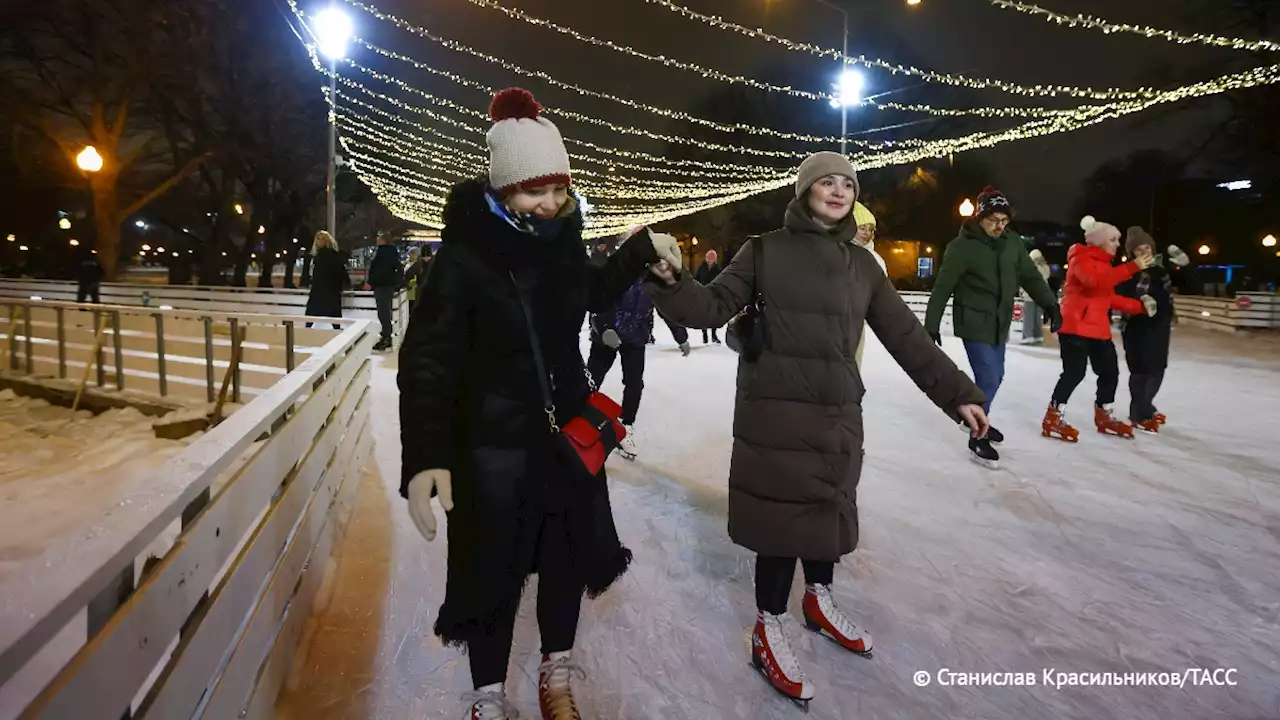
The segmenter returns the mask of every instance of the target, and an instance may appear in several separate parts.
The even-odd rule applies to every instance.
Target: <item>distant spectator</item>
[[[75,271],[78,284],[77,293],[77,303],[83,303],[88,300],[95,304],[100,303],[100,285],[105,273],[104,269],[99,262],[95,251],[83,247]]]
[[[305,312],[309,316],[342,318],[342,292],[350,287],[350,280],[336,241],[327,231],[321,231],[316,234],[312,249],[311,287]],[[334,329],[340,329],[341,325],[334,323]],[[306,327],[311,327],[312,323],[308,322]]]

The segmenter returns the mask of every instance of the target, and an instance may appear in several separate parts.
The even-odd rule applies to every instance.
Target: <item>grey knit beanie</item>
[[[1144,229],[1139,226],[1131,226],[1127,231],[1125,246],[1127,255],[1133,256],[1137,247],[1144,246],[1152,247],[1153,253],[1156,248],[1156,244],[1154,240]]]
[[[813,184],[819,180],[829,175],[839,175],[851,178],[854,184],[855,200],[860,193],[860,188],[856,171],[846,156],[835,152],[818,152],[805,159],[799,168],[795,189],[795,195],[797,199],[803,197]]]

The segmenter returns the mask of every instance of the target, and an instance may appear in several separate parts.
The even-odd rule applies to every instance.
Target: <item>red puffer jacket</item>
[[[1138,265],[1132,261],[1117,267],[1112,267],[1112,257],[1102,248],[1086,245],[1075,245],[1070,249],[1068,257],[1068,270],[1061,307],[1063,318],[1061,333],[1096,339],[1108,339],[1112,337],[1109,311],[1113,309],[1132,314],[1146,313],[1142,303],[1136,299],[1120,296],[1115,293],[1116,286],[1127,280],[1139,271]]]

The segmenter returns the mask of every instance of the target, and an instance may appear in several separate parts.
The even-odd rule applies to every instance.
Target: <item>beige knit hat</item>
[[[803,197],[813,184],[819,180],[829,175],[839,175],[851,178],[854,184],[855,198],[861,193],[856,171],[846,156],[835,152],[819,152],[811,155],[803,161],[799,169],[795,189],[795,195],[797,199]]]
[[[1090,245],[1100,245],[1110,239],[1118,240],[1121,236],[1120,230],[1112,224],[1096,220],[1093,216],[1085,216],[1080,224],[1085,233],[1085,240]]]
[[[510,88],[496,94],[490,106],[490,116],[494,124],[487,134],[487,144],[490,152],[489,175],[490,186],[504,195],[521,187],[529,188],[558,183],[569,184],[571,179],[569,156],[558,128],[548,120],[539,116],[542,108],[531,93],[519,88]]]

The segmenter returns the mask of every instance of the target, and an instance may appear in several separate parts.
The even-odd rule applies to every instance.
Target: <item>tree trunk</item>
[[[272,288],[272,275],[274,268],[274,262],[266,257],[265,251],[264,256],[259,263],[260,273],[257,286],[260,288]]]
[[[114,173],[105,169],[91,176],[95,227],[97,237],[96,246],[100,263],[104,270],[104,281],[114,282],[117,278],[122,219],[119,214],[117,187],[117,179]]]

